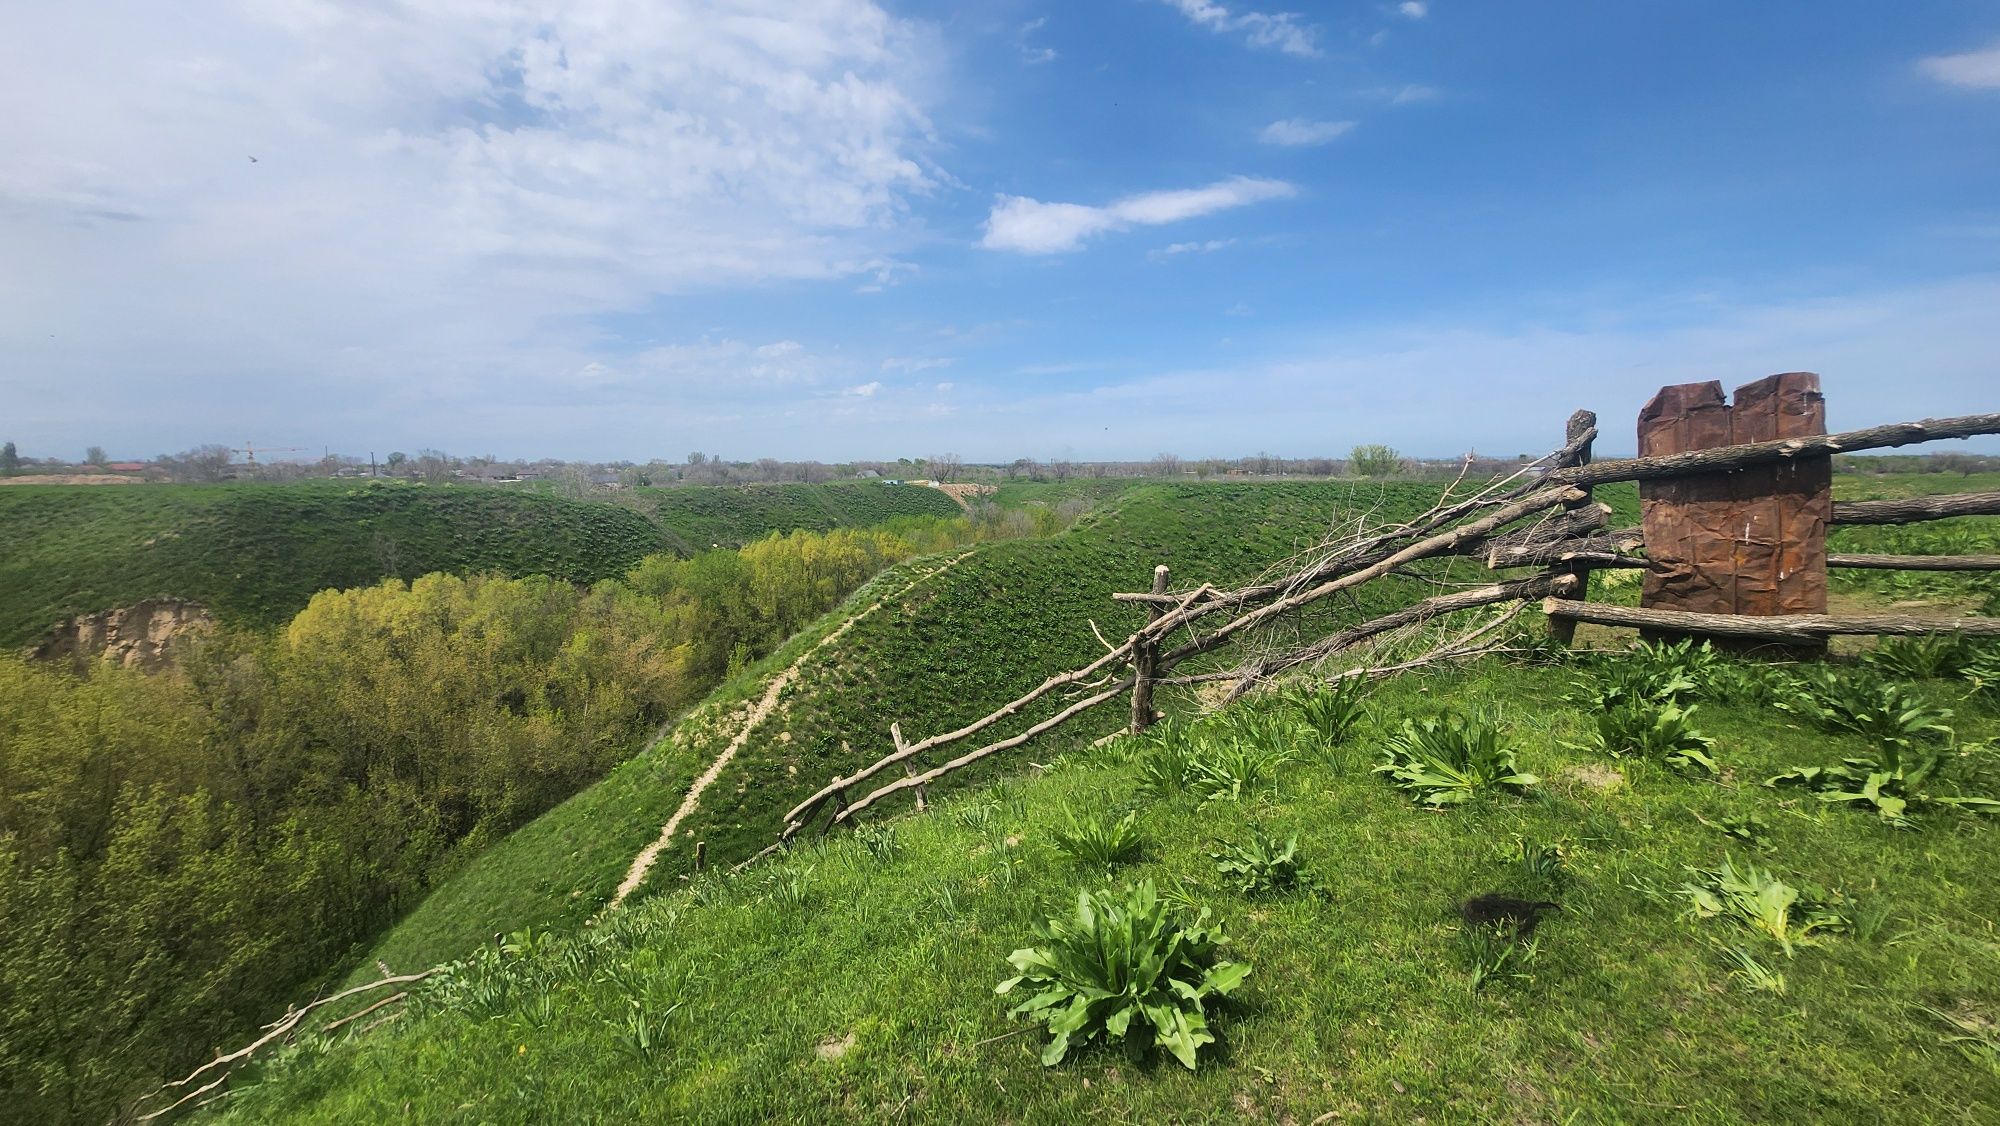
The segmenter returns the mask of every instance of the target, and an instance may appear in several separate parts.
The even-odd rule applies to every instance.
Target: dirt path
[[[907,593],[920,583],[944,572],[969,555],[969,551],[956,555],[935,568],[915,577],[891,594],[886,594],[848,618],[809,648],[772,680],[763,694],[745,715],[742,726],[730,743],[695,781],[680,805],[664,825],[657,839],[637,854],[605,910],[615,908],[642,885],[659,855],[672,844],[673,836],[683,821],[694,812],[703,793],[719,776],[750,736],[776,709],[780,695],[798,676],[806,661],[821,649],[844,635],[852,626],[894,598]]]

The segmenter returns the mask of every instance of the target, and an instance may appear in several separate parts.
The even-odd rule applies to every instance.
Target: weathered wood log
[[[1553,470],[1543,476],[1542,484],[1597,485],[1620,481],[1645,480],[1766,465],[1801,458],[2000,433],[2000,412],[1893,424],[1827,435],[1787,438],[1772,441],[1716,447],[1654,457],[1601,461],[1585,466]]]
[[[1546,596],[1570,594],[1581,580],[1567,572],[1550,572],[1524,579],[1435,596],[1335,633],[1310,646],[1267,659],[1245,669],[1233,670],[1225,676],[1240,681],[1228,699],[1238,698],[1255,683],[1298,666],[1317,661],[1384,633],[1459,611],[1509,601],[1523,601]]]
[[[1752,616],[1697,613],[1580,603],[1550,597],[1543,602],[1544,613],[1597,624],[1789,643],[1813,643],[1832,635],[1912,635],[1957,633],[1965,636],[2000,637],[2000,619],[1980,617],[1931,618],[1903,615],[1816,615]]]
[[[1835,502],[1831,523],[1838,525],[1869,525],[1900,524],[1961,516],[2000,515],[2000,491],[1918,497],[1890,500]]]
[[[836,813],[828,824],[848,821],[870,806],[894,793],[923,786],[957,770],[994,754],[1017,747],[1065,722],[1079,713],[1124,693],[1134,682],[1128,677],[1100,692],[1073,703],[1062,711],[1016,735],[973,750],[923,773],[905,777],[868,793]]]
[[[1490,569],[1573,564],[1583,564],[1593,569],[1643,569],[1650,565],[1645,556],[1632,553],[1641,546],[1634,540],[1604,536],[1515,549],[1506,553],[1495,553],[1488,556],[1487,565]]]
[[[1574,501],[1586,495],[1581,489],[1564,486],[1535,491],[1485,516],[1407,546],[1375,564],[1273,602],[1228,621],[1210,633],[1182,645],[1161,657],[1163,667],[1171,667],[1191,656],[1217,648],[1245,630],[1282,613],[1381,576],[1409,562],[1441,554],[1531,514]],[[1146,628],[1148,632],[1177,627],[1176,615],[1170,613]]]
[[[1144,637],[1135,644],[1133,658],[1134,682],[1131,697],[1129,731],[1133,734],[1140,734],[1150,727],[1154,718],[1153,695],[1154,672],[1159,653],[1158,637]],[[1157,596],[1166,596],[1171,571],[1163,564],[1155,567],[1151,593]],[[1166,612],[1158,602],[1147,605],[1148,623],[1157,621]]]
[[[1209,590],[1200,597],[1174,596],[1188,602],[1176,619],[1175,629],[1213,612],[1262,603],[1294,592],[1308,585],[1323,582],[1371,566],[1400,550],[1398,546],[1428,536],[1480,510],[1499,507],[1537,490],[1542,484],[1536,472],[1542,464],[1566,465],[1598,435],[1593,426],[1558,450],[1506,479],[1491,484],[1461,501],[1439,506],[1407,523],[1384,527],[1305,570],[1278,581],[1251,585],[1228,593]],[[1144,593],[1120,593],[1111,595],[1115,601],[1150,603],[1155,596]],[[1469,554],[1486,541],[1479,535],[1462,539],[1453,546]]]
[[[1932,571],[1965,571],[2000,570],[2000,555],[1975,555],[1953,556],[1864,554],[1831,554],[1828,559],[1829,566],[1845,568]]]
[[[236,1068],[273,1043],[289,1038],[312,1012],[354,996],[397,985],[405,985],[424,980],[444,968],[434,967],[417,973],[404,975],[385,974],[382,978],[316,1000],[300,1008],[295,1008],[263,1027],[263,1035],[235,1051],[218,1055],[183,1078],[162,1084],[138,1099],[131,1109],[132,1121],[145,1122],[161,1118],[215,1090],[225,1083]],[[169,1096],[180,1089],[187,1092],[170,1104],[145,1114],[135,1113],[149,1101]],[[193,1086],[206,1075],[208,1081]],[[406,997],[407,990],[398,994]]]
[[[956,741],[986,728],[1015,713],[1055,689],[1081,681],[1114,663],[1126,660],[1134,648],[1134,639],[1128,639],[1126,643],[1081,668],[1049,677],[1038,686],[999,709],[957,730],[928,738],[882,758],[849,776],[837,778],[786,813],[786,838],[826,801],[845,788],[866,780],[896,764],[940,745]]]

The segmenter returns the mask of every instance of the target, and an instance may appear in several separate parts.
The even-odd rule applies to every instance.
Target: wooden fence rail
[[[1564,446],[1529,469],[1444,502],[1419,517],[1331,543],[1284,578],[1224,591],[1207,584],[1170,593],[1168,568],[1157,567],[1150,591],[1113,593],[1112,600],[1145,606],[1148,619],[1123,641],[1083,667],[1054,675],[993,712],[953,731],[906,744],[899,725],[892,725],[893,752],[850,774],[835,778],[789,811],[779,837],[759,857],[782,847],[825,813],[823,832],[904,791],[914,791],[921,809],[929,783],[1018,746],[1130,690],[1130,732],[1141,732],[1152,722],[1154,685],[1234,680],[1229,700],[1275,676],[1424,622],[1481,607],[1540,604],[1558,638],[1580,622],[1785,643],[1816,642],[1831,634],[1909,634],[1956,632],[1970,636],[2000,636],[2000,619],[1808,614],[1762,617],[1609,606],[1583,601],[1590,569],[1651,567],[1640,528],[1605,530],[1610,510],[1589,496],[1592,485],[1728,472],[1845,452],[2000,433],[2000,413],[1885,425],[1842,433],[1720,446],[1658,456],[1592,462],[1595,416],[1580,410],[1570,420]],[[1428,560],[1470,556],[1495,569],[1544,568],[1527,577],[1446,593],[1341,629],[1315,642],[1222,672],[1177,675],[1177,665],[1239,641],[1285,614]],[[1830,523],[1841,525],[1901,524],[1971,515],[2000,515],[2000,491],[1832,504]],[[928,770],[916,769],[924,753],[970,738],[1065,689],[1085,693],[1019,733],[987,743]],[[1828,566],[1943,571],[2000,570],[2000,555],[1934,556],[1834,554]],[[1498,617],[1434,652],[1457,654],[1504,622]],[[900,763],[903,775],[852,799],[849,794]],[[1188,638],[1169,650],[1167,640],[1184,632]]]

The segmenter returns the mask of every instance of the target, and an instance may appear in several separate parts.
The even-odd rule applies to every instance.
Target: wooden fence
[[[1133,733],[1154,722],[1153,693],[1157,686],[1231,681],[1225,703],[1285,672],[1460,611],[1496,606],[1498,613],[1410,662],[1342,674],[1379,674],[1490,646],[1500,625],[1522,608],[1539,602],[1557,639],[1567,641],[1578,621],[1756,643],[1811,647],[1836,634],[1954,633],[2000,637],[2000,619],[1868,615],[1717,613],[1652,606],[1607,606],[1586,601],[1588,573],[1597,568],[1639,568],[1651,574],[1688,565],[1684,557],[1665,564],[1645,551],[1659,535],[1652,525],[1607,530],[1610,508],[1593,501],[1591,487],[1616,482],[1664,483],[1668,488],[1646,496],[1720,495],[1754,503],[1737,480],[1756,478],[1787,489],[1833,454],[2000,433],[2000,413],[1893,424],[1837,434],[1790,433],[1755,441],[1703,445],[1631,459],[1592,461],[1597,417],[1581,410],[1570,418],[1564,446],[1520,472],[1446,499],[1416,519],[1327,541],[1281,578],[1225,591],[1206,583],[1175,593],[1167,567],[1156,567],[1150,591],[1110,595],[1145,607],[1149,618],[1134,633],[1085,666],[1056,674],[1004,706],[962,727],[909,743],[892,724],[893,751],[851,774],[835,778],[788,812],[780,836],[759,857],[784,846],[816,823],[822,833],[907,790],[921,802],[929,783],[1029,741],[1129,691]],[[1177,675],[1184,662],[1245,641],[1259,629],[1312,604],[1424,561],[1456,557],[1480,560],[1492,571],[1539,568],[1529,575],[1441,593],[1284,651],[1249,656],[1232,669]],[[1901,500],[1829,503],[1821,509],[1819,534],[1826,524],[1900,524],[1967,515],[2000,515],[2000,491]],[[2000,568],[2000,556],[1826,555],[1822,549],[1809,566],[1984,571]],[[980,744],[926,769],[918,768],[925,756],[981,734],[1052,699],[1062,706],[1016,734]],[[1796,545],[1777,542],[1760,554],[1798,560]],[[1738,392],[1738,406],[1757,400],[1755,384]],[[1797,374],[1780,378],[1788,392],[1799,391]]]

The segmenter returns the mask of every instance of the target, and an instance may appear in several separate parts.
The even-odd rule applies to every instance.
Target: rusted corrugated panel
[[[1820,456],[1764,467],[1640,484],[1647,554],[1659,567],[1645,575],[1642,604],[1649,608],[1765,616],[1826,611],[1826,527],[1831,515],[1831,460]],[[1824,404],[1816,374],[1786,372],[1738,388],[1733,408],[1725,402],[1719,381],[1664,387],[1639,414],[1639,451],[1642,456],[1825,433]]]

